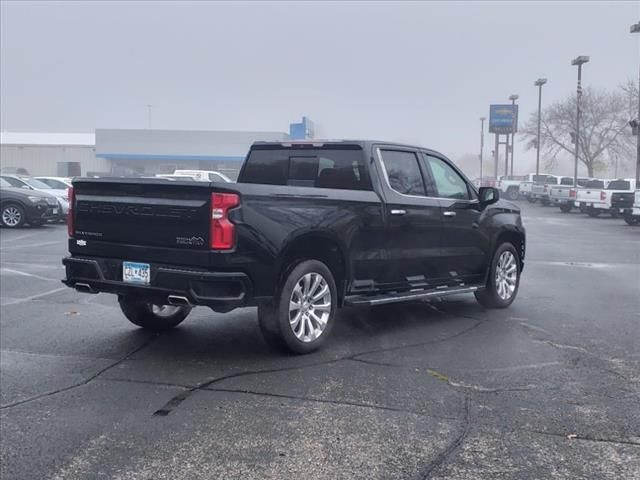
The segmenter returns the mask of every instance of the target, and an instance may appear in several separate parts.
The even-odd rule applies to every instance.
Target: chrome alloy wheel
[[[517,261],[513,253],[509,251],[504,251],[500,256],[496,267],[495,278],[495,284],[497,293],[502,300],[509,300],[515,292],[517,281]]]
[[[13,206],[9,206],[3,210],[2,215],[2,220],[5,225],[10,227],[14,227],[20,224],[22,219],[22,215],[19,209]]]
[[[169,317],[177,313],[180,308],[179,306],[171,305],[161,305],[151,304],[153,314],[154,314],[160,317]]]
[[[295,336],[302,342],[312,342],[321,336],[327,325],[331,311],[332,301],[330,288],[324,277],[318,273],[312,272],[306,274],[299,279],[293,289],[289,304],[289,324]]]

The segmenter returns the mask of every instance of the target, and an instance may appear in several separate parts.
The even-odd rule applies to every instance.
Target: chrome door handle
[[[444,210],[443,215],[448,217],[452,217],[456,216],[456,212],[454,211],[445,211]]]
[[[402,209],[393,209],[390,211],[391,215],[404,215],[406,214],[406,210]]]

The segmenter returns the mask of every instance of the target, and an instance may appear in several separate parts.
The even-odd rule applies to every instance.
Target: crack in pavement
[[[349,406],[369,409],[411,414],[413,415],[451,421],[461,421],[463,418],[436,415],[430,414],[415,410],[405,409],[397,407],[388,406],[342,400],[335,400],[293,395],[254,391],[255,390],[239,389],[211,388],[206,388],[205,391],[212,392],[226,392],[277,398],[329,404],[344,406]]]
[[[0,406],[0,410],[4,410],[35,401],[45,397],[47,397],[71,390],[87,384],[109,370],[115,367],[146,347],[155,339],[159,337],[159,335],[155,334],[144,340],[141,345],[140,345],[129,352],[121,358],[101,369],[87,378],[68,386],[40,394],[18,401]]]
[[[463,406],[463,425],[461,431],[437,457],[427,466],[425,470],[420,476],[423,480],[428,480],[436,469],[445,464],[448,460],[460,447],[468,435],[471,427],[470,414],[470,399],[466,394]]]
[[[360,356],[375,353],[380,353],[421,346],[447,341],[458,337],[471,331],[489,320],[479,320],[474,325],[448,337],[443,338],[432,341],[420,342],[370,350],[328,360],[297,366],[238,372],[206,380],[170,399],[164,406],[153,413],[153,416],[159,417],[163,417],[168,415],[191,395],[202,389],[207,389],[212,385],[229,379],[253,375],[257,375],[295,370],[341,362],[341,361],[352,360]],[[447,313],[437,309],[442,315]],[[465,318],[479,319],[464,316]]]

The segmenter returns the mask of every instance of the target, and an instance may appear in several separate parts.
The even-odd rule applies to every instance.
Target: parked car
[[[52,188],[58,190],[67,190],[72,184],[72,179],[68,177],[34,177],[35,179],[40,181],[48,185]]]
[[[620,207],[614,208],[612,204],[613,196],[622,193],[629,193],[633,194],[635,190],[635,179],[616,179],[608,182],[604,188],[599,190],[592,190],[587,193],[584,193],[578,197],[579,203],[583,211],[592,217],[596,217],[602,213],[608,213],[612,216],[616,217],[621,214]]]
[[[158,178],[163,178],[168,180],[177,181],[196,181],[193,176],[180,174],[156,174],[155,177]]]
[[[57,218],[59,214],[59,208],[57,200],[54,196],[36,190],[12,187],[5,179],[0,177],[0,224],[5,227],[12,228],[17,228],[27,224],[34,226],[39,226],[51,219]]]
[[[501,195],[502,195],[511,200],[516,200],[519,198],[520,194],[519,188],[521,183],[526,180],[528,180],[528,175],[523,176],[503,176],[499,177],[497,184],[497,188],[501,191]]]
[[[20,188],[36,190],[52,195],[57,198],[60,208],[58,218],[59,221],[65,221],[68,214],[69,207],[68,194],[68,188],[60,189],[53,188],[47,184],[33,177],[13,175],[2,175],[2,178],[16,188]]]
[[[634,200],[632,208],[630,212],[626,211],[624,214],[624,220],[630,225],[636,225],[640,224],[640,189],[636,188],[634,195]],[[638,187],[638,185],[635,186]]]
[[[159,179],[74,179],[71,200],[69,256],[62,261],[66,268],[65,284],[82,292],[117,294],[124,315],[135,325],[154,330],[170,329],[183,321],[194,305],[204,305],[223,313],[238,307],[257,305],[260,329],[269,343],[298,354],[316,350],[326,339],[335,323],[336,309],[344,305],[377,305],[472,292],[484,307],[507,308],[516,298],[525,255],[525,231],[518,206],[500,199],[496,188],[476,189],[450,160],[434,151],[418,147],[361,141],[312,143],[254,143],[235,184],[169,182]],[[136,190],[135,203],[129,192]]]
[[[229,183],[233,182],[225,175],[220,172],[213,171],[199,170],[175,170],[172,175],[184,175],[193,177],[197,181]]]
[[[574,182],[572,178],[562,177],[560,181],[561,183],[557,185],[550,185],[549,198],[551,204],[559,207],[562,212],[567,213],[571,211],[574,206],[577,192],[578,189],[586,186],[590,182],[590,178],[577,178],[577,186],[574,186]]]
[[[536,202],[538,200],[532,196],[532,188],[534,183],[539,182],[544,182],[549,175],[545,173],[539,174],[535,174],[531,173],[526,175],[526,179],[520,182],[519,189],[519,196],[526,199],[532,203]]]

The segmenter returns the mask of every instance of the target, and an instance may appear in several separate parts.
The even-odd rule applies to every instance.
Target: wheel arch
[[[339,305],[342,305],[351,270],[346,247],[339,239],[336,234],[330,231],[306,231],[292,237],[288,240],[278,256],[276,264],[276,289],[282,285],[285,277],[295,265],[304,260],[318,260],[325,264],[333,275],[339,299]]]

